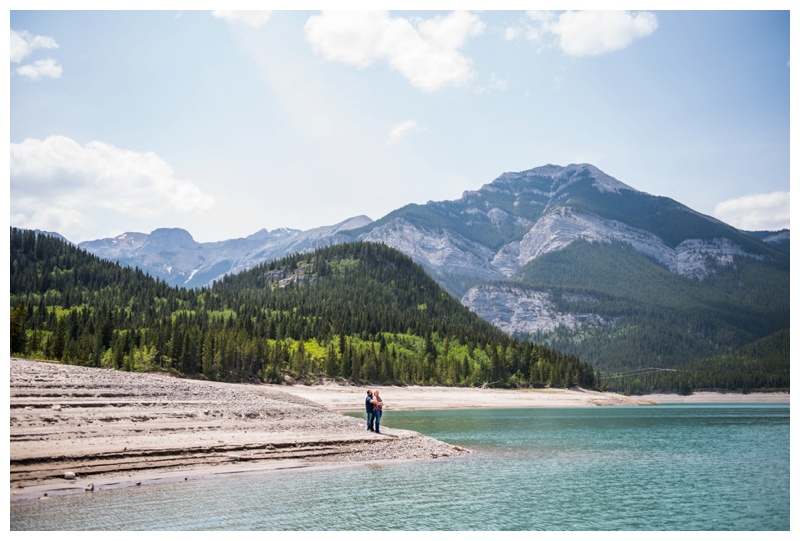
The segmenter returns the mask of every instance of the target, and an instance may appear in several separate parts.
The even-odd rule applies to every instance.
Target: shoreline
[[[279,461],[270,461],[226,466],[218,465],[168,471],[152,470],[135,475],[95,476],[88,478],[77,478],[71,481],[65,480],[44,483],[19,489],[11,488],[10,503],[34,500],[46,500],[63,496],[72,496],[108,490],[129,489],[137,487],[173,483],[181,483],[237,476],[274,474],[295,471],[311,472],[345,468],[355,468],[404,463],[416,460],[429,460],[426,458],[396,458],[376,460],[329,462],[309,462],[301,460]],[[439,460],[448,460],[444,457]]]
[[[168,482],[180,482],[216,476],[380,464],[399,461],[456,458],[471,452],[409,430],[391,429],[391,412],[439,409],[542,408],[657,405],[666,403],[789,402],[789,393],[763,395],[751,394],[700,393],[687,397],[672,395],[625,396],[578,389],[529,389],[511,390],[445,387],[408,387],[378,386],[387,412],[380,435],[366,431],[363,419],[341,414],[363,411],[366,386],[330,384],[307,386],[234,384],[177,378],[168,375],[132,373],[12,358],[10,386],[10,496],[12,501]]]
[[[434,386],[352,386],[336,384],[317,385],[268,386],[292,395],[317,402],[334,411],[345,413],[360,412],[364,410],[362,402],[367,388],[379,389],[387,411],[404,411],[442,409],[532,408],[563,407],[629,406],[640,406],[672,404],[737,403],[790,403],[790,393],[747,393],[698,392],[687,396],[675,394],[651,394],[639,396],[631,396],[581,389],[490,389]]]
[[[127,487],[158,482],[177,481],[242,473],[380,463],[395,460],[439,459],[466,455],[470,451],[411,431],[382,426],[382,434],[367,432],[364,421],[337,413],[317,403],[265,386],[188,380],[164,375],[132,373],[10,358],[10,496],[12,501]]]
[[[790,403],[790,392],[769,392],[763,393],[755,392],[747,393],[721,392],[716,392],[700,391],[687,396],[676,394],[654,394],[642,395],[640,398],[660,404],[705,404],[728,403],[746,404],[769,403]]]

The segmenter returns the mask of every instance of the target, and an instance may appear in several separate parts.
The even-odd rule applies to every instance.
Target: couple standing
[[[383,402],[379,395],[379,391],[375,390],[376,391],[367,390],[367,395],[365,401],[367,420],[367,429],[380,435],[380,421],[382,413]]]

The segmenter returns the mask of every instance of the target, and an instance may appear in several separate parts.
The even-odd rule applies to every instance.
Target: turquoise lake
[[[786,404],[734,405],[730,404],[614,407],[386,412],[384,426],[411,429],[474,451],[466,458],[316,470],[293,470],[174,483],[166,483],[38,500],[10,502],[10,530],[503,530],[582,531],[701,530],[788,531],[790,527],[790,407]]]

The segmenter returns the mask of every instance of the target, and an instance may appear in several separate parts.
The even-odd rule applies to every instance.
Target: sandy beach
[[[391,428],[391,411],[427,409],[539,407],[640,406],[673,402],[790,402],[787,392],[769,395],[701,393],[687,397],[664,395],[629,397],[596,391],[553,389],[517,390],[377,386],[386,404],[382,436],[366,431],[364,421],[340,413],[362,411],[366,387],[341,385],[293,386],[230,384],[183,379],[167,375],[130,373],[10,358],[10,478],[12,499],[43,497],[158,482],[175,482],[211,476],[292,468],[314,468],[375,463],[379,461],[440,459],[465,455],[470,451],[410,431]]]
[[[430,386],[376,386],[371,388],[379,390],[387,411],[446,409],[515,408],[552,407],[621,406],[649,405],[657,402],[637,397],[628,397],[612,393],[604,393],[587,390],[563,389],[531,389],[517,390],[469,388]],[[276,387],[287,393],[320,403],[333,411],[344,412],[362,411],[364,397],[367,387],[332,385],[320,385],[310,386],[297,385],[288,387]]]
[[[571,407],[606,406],[640,406],[664,404],[743,403],[790,403],[790,393],[741,393],[699,392],[684,396],[676,394],[652,394],[640,396],[631,396],[580,389],[522,389],[514,390],[504,389],[427,386],[351,386],[326,384],[322,385],[266,386],[303,398],[317,402],[334,411],[345,413],[363,410],[363,398],[367,388],[379,389],[387,411],[446,409]]]

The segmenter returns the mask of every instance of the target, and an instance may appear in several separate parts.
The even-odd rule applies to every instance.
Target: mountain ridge
[[[174,286],[191,287],[201,287],[212,284],[227,274],[240,272],[265,261],[269,261],[292,253],[306,251],[337,243],[336,238],[349,229],[362,226],[373,221],[365,216],[356,216],[331,226],[324,226],[304,231],[286,228],[279,228],[272,231],[262,229],[246,237],[220,241],[197,243],[189,232],[180,228],[159,228],[149,234],[139,233],[124,233],[116,237],[80,242],[79,247],[97,256],[114,260],[131,267],[138,267]]]
[[[468,190],[455,200],[406,205],[375,221],[363,216],[306,232],[283,230],[279,241],[263,230],[253,235],[251,251],[238,249],[235,240],[216,244],[217,257],[169,267],[169,249],[160,262],[158,253],[144,251],[119,262],[142,268],[169,281],[179,274],[184,285],[196,287],[212,283],[249,265],[325,245],[357,241],[382,243],[397,249],[422,265],[448,292],[489,322],[511,334],[536,340],[580,357],[599,367],[638,366],[643,362],[624,340],[650,348],[637,355],[662,358],[665,366],[679,362],[679,355],[719,355],[788,325],[788,270],[789,232],[744,232],[671,199],[641,192],[588,164],[548,165],[519,172],[506,172],[477,190]],[[655,302],[663,293],[655,290],[652,299],[616,294],[609,286],[596,290],[596,261],[603,261],[607,252],[638,263],[623,265],[625,276],[616,277],[618,284],[635,283],[644,291],[662,282],[659,276],[667,271],[678,303],[661,311]],[[773,302],[762,336],[754,336],[735,312],[762,313],[762,308],[751,303],[760,296]],[[659,333],[684,346],[664,348],[671,356],[655,350],[659,345],[645,334]],[[176,252],[197,258],[199,252],[187,244]],[[574,298],[595,299],[591,302],[574,302]],[[687,329],[680,321],[694,321]],[[691,296],[706,299],[696,304]],[[670,322],[659,326],[659,319]]]
[[[697,242],[682,245],[678,242],[667,243],[657,235],[614,219],[589,212],[575,213],[557,202],[567,188],[588,177],[599,192],[619,193],[625,191],[667,201],[702,220],[738,231],[717,219],[701,214],[670,199],[646,194],[604,173],[590,164],[573,164],[565,167],[550,164],[521,172],[506,172],[478,190],[467,190],[458,200],[406,205],[375,221],[363,215],[350,218],[331,226],[323,226],[304,231],[296,229],[281,228],[270,231],[262,229],[246,237],[198,244],[187,230],[176,228],[158,228],[149,234],[128,232],[116,237],[82,242],[77,245],[97,255],[144,268],[172,284],[193,287],[208,285],[225,274],[248,268],[262,261],[296,252],[309,251],[321,246],[350,240],[389,241],[402,251],[426,263],[433,269],[447,265],[454,257],[473,262],[475,273],[487,279],[509,277],[527,262],[550,251],[562,249],[578,237],[599,241],[620,240],[635,245],[676,272],[703,276],[703,269],[691,268],[683,272],[682,261],[694,261],[695,267],[703,264],[692,253],[716,253],[718,261],[730,255],[751,255],[744,250],[738,250],[727,243],[716,241],[700,247]],[[402,246],[402,239],[414,236],[411,229],[432,219],[419,215],[437,207],[452,215],[452,207],[459,204],[469,205],[462,213],[483,218],[498,229],[514,230],[493,254],[489,253],[494,243],[483,243],[469,236],[460,237],[447,233],[436,241],[414,247],[410,241]],[[486,193],[511,193],[501,187],[517,188],[513,195],[518,198],[527,183],[527,192],[547,199],[528,202],[542,207],[537,221],[510,213],[497,205],[486,211],[475,208]],[[170,272],[159,271],[143,256],[157,252],[154,247],[165,253],[196,249],[223,253],[206,255],[195,267],[182,269],[183,284]],[[750,237],[788,249],[789,230],[771,232],[740,232]],[[231,260],[227,272],[214,275],[206,284],[194,278],[210,265],[219,265],[226,257]],[[550,190],[530,189],[530,180],[551,180]],[[386,231],[385,224],[390,224],[394,231]],[[416,220],[405,219],[410,213]]]

